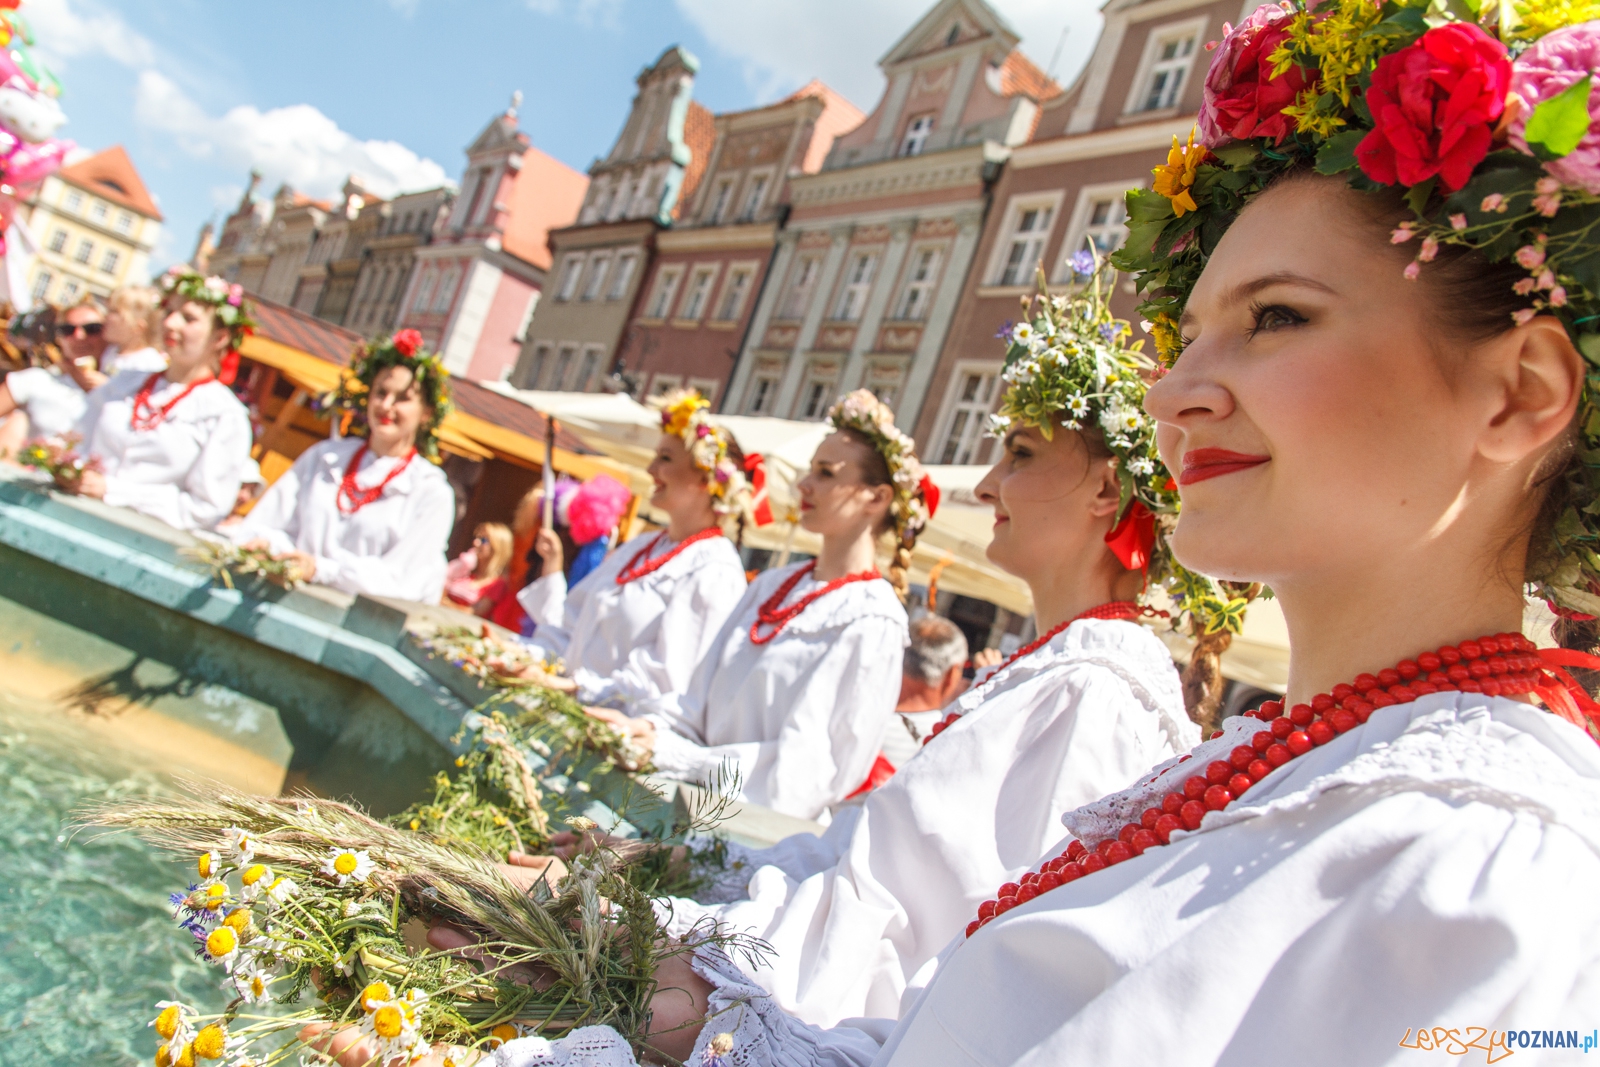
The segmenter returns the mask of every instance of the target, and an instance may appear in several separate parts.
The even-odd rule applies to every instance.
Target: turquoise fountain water
[[[225,1003],[217,970],[199,963],[171,919],[166,895],[184,884],[186,871],[129,836],[72,829],[72,811],[86,801],[167,790],[170,779],[161,768],[144,765],[108,747],[97,734],[55,706],[24,704],[0,687],[0,1035],[0,1066],[68,1063],[109,1067],[151,1063],[157,1042],[148,1026],[157,1000],[180,998],[210,1011]]]

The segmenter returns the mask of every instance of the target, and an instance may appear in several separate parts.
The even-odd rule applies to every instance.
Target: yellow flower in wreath
[[[1167,163],[1154,168],[1153,189],[1172,202],[1175,215],[1180,217],[1187,212],[1197,210],[1197,205],[1191,194],[1198,167],[1207,154],[1206,146],[1194,144],[1195,131],[1191,129],[1187,144],[1181,144],[1175,135]]]

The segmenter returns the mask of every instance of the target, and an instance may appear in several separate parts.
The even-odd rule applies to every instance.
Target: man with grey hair
[[[884,757],[897,768],[914,755],[940,717],[941,709],[965,689],[964,669],[968,656],[968,643],[962,631],[946,618],[928,613],[910,624],[910,643],[904,653],[902,683],[896,710],[898,722],[887,729],[883,746]]]

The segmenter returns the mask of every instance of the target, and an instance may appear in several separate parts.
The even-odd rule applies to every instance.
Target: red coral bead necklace
[[[786,607],[780,606],[800,581],[815,570],[817,560],[812,560],[789,577],[769,599],[759,606],[757,620],[752,623],[749,633],[752,644],[763,645],[774,639],[788,623],[812,603],[846,585],[856,582],[875,580],[882,577],[881,572],[875,568],[842,576],[829,582]],[[771,632],[764,635],[760,632],[763,626],[772,627]]]
[[[1536,692],[1549,705],[1559,704],[1575,684],[1559,666],[1575,659],[1563,650],[1541,650],[1522,634],[1498,634],[1425,653],[1376,674],[1364,674],[1285,711],[1282,701],[1271,699],[1249,714],[1266,725],[1223,759],[1213,760],[1116,834],[1100,841],[1073,840],[1063,852],[1016,882],[1001,886],[994,899],[984,902],[966,932],[969,937],[993,918],[1045,892],[1168,843],[1173,832],[1198,830],[1207,811],[1221,811],[1269,773],[1361,724],[1379,707],[1407,703],[1434,692],[1455,691],[1509,696]]]
[[[651,554],[667,536],[667,530],[661,531],[633,556],[616,576],[616,584],[622,586],[655,572],[694,543],[722,535],[721,529],[714,525],[692,534],[661,556],[652,558]]]
[[[380,498],[388,486],[405,471],[417,454],[416,448],[412,448],[378,484],[369,488],[361,488],[356,480],[362,461],[369,451],[369,444],[363,443],[356,451],[345,472],[336,496],[336,504],[341,513],[351,515]]]
[[[135,395],[130,423],[134,431],[145,432],[153,430],[164,422],[176,406],[200,386],[215,380],[214,376],[208,374],[189,383],[171,400],[158,408],[153,406],[150,399],[157,382],[164,376],[161,371],[149,376]]]

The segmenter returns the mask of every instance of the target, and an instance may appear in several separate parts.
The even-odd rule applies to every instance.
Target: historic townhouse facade
[[[412,245],[415,262],[392,325],[419,329],[429,344],[438,348],[450,373],[475,380],[504,380],[517,358],[520,342],[552,264],[547,237],[553,228],[569,224],[583,203],[589,179],[535,148],[518,128],[515,105],[493,119],[467,149],[468,162],[459,193],[429,243]]]
[[[300,290],[297,294],[297,307],[310,300],[308,311],[333,323],[343,324],[362,259],[364,245],[372,236],[381,220],[382,198],[366,191],[355,176],[351,176],[341,191],[343,210],[331,214],[313,245],[306,264],[301,271]]]
[[[865,385],[894,406],[903,427],[911,427],[925,398],[983,227],[991,186],[1013,146],[1025,143],[1039,114],[1039,104],[1060,90],[1017,50],[1018,36],[984,0],[941,0],[879,60],[888,85],[876,108],[857,128],[837,138],[820,172],[792,179],[790,213],[723,407],[725,411],[818,420],[836,395]]]
[[[649,396],[686,386],[696,389],[715,403],[731,374],[775,249],[778,231],[787,213],[791,178],[817,172],[836,135],[857,127],[864,117],[850,102],[815,80],[787,98],[767,107],[715,116],[715,143],[694,197],[673,227],[657,235],[655,258],[616,359],[626,375]]]
[[[25,311],[30,302],[70,305],[87,292],[102,296],[131,281],[141,281],[151,268],[150,256],[164,219],[129,157],[119,145],[62,168],[45,179],[19,212],[40,247],[24,281],[26,291],[12,295],[14,304]]]
[[[993,337],[1002,325],[1019,317],[1019,298],[1034,291],[1037,270],[1042,266],[1053,291],[1067,291],[1081,280],[1071,264],[1074,253],[1087,250],[1104,257],[1125,240],[1124,193],[1149,183],[1152,167],[1163,161],[1173,136],[1185,137],[1196,119],[1208,57],[1206,43],[1221,38],[1223,23],[1241,18],[1258,4],[1250,0],[1195,0],[1112,0],[1104,7],[1105,27],[1087,66],[1069,91],[1044,106],[1033,139],[1014,151],[994,191],[993,206],[942,355],[930,380],[930,395],[913,430],[925,460],[935,463],[988,463],[994,459],[996,444],[983,436],[983,428],[999,397],[1004,344]],[[1135,303],[1131,283],[1122,282],[1113,305],[1117,313],[1132,320]]]
[[[305,266],[318,232],[333,208],[328,202],[314,200],[282,184],[273,199],[274,205],[272,218],[267,227],[263,250],[269,257],[258,287],[251,289],[258,295],[278,303],[289,304],[294,299],[299,282],[301,269]]]
[[[417,249],[431,242],[436,231],[444,224],[454,199],[454,191],[446,187],[400,195],[381,205],[372,234],[365,240],[357,275],[352,281],[352,291],[341,324],[371,337],[391,332],[399,316],[401,301],[417,259]]]
[[[637,90],[624,126],[608,155],[590,168],[590,186],[575,224],[550,232],[548,248],[555,264],[552,284],[535,309],[511,381],[520,388],[593,392],[610,376],[625,374],[617,356],[642,280],[650,265],[659,232],[671,225],[683,205],[691,203],[715,136],[710,112],[690,99],[699,60],[674,45],[637,76]]]
[[[271,255],[265,249],[267,233],[274,208],[274,199],[256,198],[256,191],[261,181],[261,173],[251,170],[247,186],[235,210],[224,221],[208,259],[210,271],[255,292],[264,279]]]

